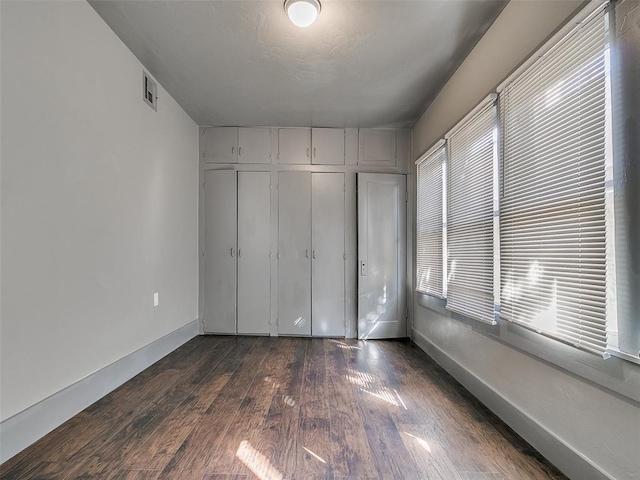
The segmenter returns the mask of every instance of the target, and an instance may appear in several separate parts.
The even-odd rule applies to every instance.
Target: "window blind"
[[[453,311],[487,323],[494,323],[494,214],[494,163],[495,159],[494,138],[496,127],[496,111],[494,102],[492,102],[455,131],[449,138],[447,205],[447,241],[448,263],[447,308]]]
[[[501,250],[501,317],[526,326],[584,349],[602,354],[606,347],[606,239],[605,216],[605,126],[607,106],[605,51],[607,46],[604,8],[585,21],[504,89],[500,97],[503,145],[500,226]]]
[[[440,297],[443,297],[443,166],[445,155],[444,146],[437,149],[417,165],[417,280],[416,287],[419,292]]]

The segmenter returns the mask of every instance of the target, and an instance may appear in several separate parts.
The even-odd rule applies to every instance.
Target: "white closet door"
[[[312,163],[323,165],[345,165],[345,130],[332,128],[312,128]]]
[[[281,164],[311,164],[311,129],[307,128],[282,128],[278,130],[278,162]]]
[[[311,172],[280,172],[278,192],[279,198],[279,219],[278,234],[279,238],[278,259],[278,334],[283,335],[311,335]]]
[[[210,170],[205,172],[205,246],[204,269],[204,299],[205,333],[236,334],[236,265],[237,195],[236,172],[232,170]]]
[[[345,337],[345,263],[344,256],[345,250],[344,173],[312,173],[312,180],[312,336],[326,336]]]
[[[211,128],[204,128],[203,131],[205,151],[203,156],[206,163],[231,164],[237,163],[237,155],[238,127],[213,127]]]
[[[270,226],[271,222],[270,177],[270,172],[238,172],[238,334],[247,334],[268,335],[270,331]]]
[[[271,164],[271,148],[272,128],[248,128],[240,127],[238,134],[238,163],[261,164]]]

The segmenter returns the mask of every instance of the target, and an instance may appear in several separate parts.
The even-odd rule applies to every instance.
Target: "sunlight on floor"
[[[261,480],[284,480],[283,474],[276,469],[265,456],[254,448],[252,446],[247,440],[241,442],[239,447],[236,453],[236,457],[245,465],[250,469],[253,474]]]
[[[303,449],[315,458],[321,462],[325,464],[328,463],[318,455],[309,449],[303,446]]]
[[[383,385],[376,385],[376,378],[371,374],[348,368],[348,375],[344,376],[351,384],[357,386],[363,392],[397,407],[402,406],[406,411],[407,409],[406,405],[398,393],[395,389],[391,390]]]
[[[407,432],[401,432],[406,435],[415,439],[418,444],[430,453],[431,453],[431,449],[429,445],[425,440]]]

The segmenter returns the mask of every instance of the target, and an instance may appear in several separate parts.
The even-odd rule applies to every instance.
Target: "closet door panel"
[[[259,164],[271,164],[271,139],[273,129],[267,128],[250,128],[240,127],[238,134],[238,163]]]
[[[237,163],[237,153],[238,127],[211,127],[209,128],[204,128],[202,133],[205,150],[203,157],[206,163],[231,164]]]
[[[279,172],[278,193],[279,200],[278,231],[279,242],[278,249],[278,334],[283,335],[302,335],[306,336],[311,335],[311,172]]]
[[[344,198],[344,173],[312,173],[312,336],[320,336],[345,337],[345,265],[344,256],[345,248],[344,241],[345,235]]]
[[[370,129],[360,129],[359,134],[359,155],[358,164],[363,165],[392,166],[396,165],[396,130]]]
[[[307,128],[282,128],[278,130],[278,162],[281,164],[311,164],[311,129]]]
[[[345,131],[342,129],[328,128],[312,128],[312,163],[322,165],[345,165]]]
[[[238,334],[270,335],[270,310],[271,306],[270,295],[271,278],[270,269],[270,229],[271,225],[270,172],[238,172],[238,325]]]
[[[236,172],[232,170],[210,170],[205,172],[205,204],[204,208],[205,224],[204,290],[204,299],[205,333],[236,334],[236,269],[237,193]]]

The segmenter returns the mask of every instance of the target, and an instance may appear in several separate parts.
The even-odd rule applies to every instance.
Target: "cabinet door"
[[[206,163],[229,164],[233,164],[237,163],[237,151],[238,127],[212,127],[203,129],[205,151],[203,157]]]
[[[311,335],[311,176],[310,172],[279,172],[278,183],[279,208],[278,233],[279,238],[278,257],[278,333],[282,335]]]
[[[305,128],[283,128],[278,130],[278,158],[280,164],[311,164],[311,129]]]
[[[263,164],[270,164],[272,155],[271,146],[272,129],[268,128],[239,128],[238,135],[238,163]]]
[[[238,172],[238,314],[238,333],[268,335],[270,331],[270,226],[271,222],[270,187],[270,172]]]
[[[322,165],[344,165],[345,161],[345,132],[343,129],[323,128],[312,128],[312,163]]]
[[[345,337],[345,267],[344,254],[345,250],[344,173],[312,173],[312,180],[312,336]]]
[[[205,234],[204,278],[204,301],[205,333],[236,334],[236,243],[237,217],[236,172],[232,170],[210,170],[205,172],[205,204],[204,208]]]
[[[358,165],[367,165],[394,166],[396,163],[396,134],[395,130],[360,129],[359,136],[359,154]]]

